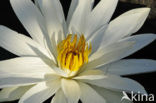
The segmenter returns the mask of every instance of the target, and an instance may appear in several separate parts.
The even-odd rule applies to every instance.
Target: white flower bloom
[[[0,62],[0,88],[4,88],[0,93],[0,102],[6,101],[10,101],[19,99],[19,103],[42,103],[50,97],[54,95],[51,103],[76,103],[80,100],[84,103],[120,103],[123,90],[127,92],[133,91],[136,92],[146,93],[144,87],[135,81],[121,76],[124,75],[134,74],[155,71],[156,61],[144,59],[140,60],[134,59],[121,59],[130,55],[144,47],[156,39],[156,34],[145,34],[130,36],[134,33],[138,31],[145,21],[149,13],[150,9],[148,8],[140,8],[128,11],[110,22],[111,17],[116,7],[118,0],[101,0],[96,7],[92,9],[94,0],[72,0],[67,19],[67,22],[65,20],[61,4],[60,4],[59,0],[36,0],[35,4],[30,0],[10,0],[13,9],[21,22],[32,38],[32,39],[16,32],[4,26],[0,26],[0,46],[9,51],[19,56],[17,58],[6,60]]]

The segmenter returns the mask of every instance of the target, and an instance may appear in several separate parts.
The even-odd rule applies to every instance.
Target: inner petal
[[[74,36],[72,34],[69,34],[66,39],[62,40],[59,44],[58,42],[57,49],[58,56],[57,58],[58,64],[63,70],[72,72],[73,71],[78,71],[81,66],[85,63],[88,63],[88,57],[91,52],[91,44],[89,47],[87,42],[86,44],[86,40],[84,36],[85,35],[81,35],[79,38],[76,33]],[[73,38],[71,37],[73,36]]]

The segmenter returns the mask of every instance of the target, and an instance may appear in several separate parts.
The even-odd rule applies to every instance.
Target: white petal
[[[129,37],[126,38],[120,41],[127,41],[131,42],[131,41],[135,42],[135,43],[132,48],[131,48],[126,52],[122,54],[124,55],[121,55],[121,58],[123,58],[132,54],[146,46],[152,42],[156,39],[156,34],[139,34],[141,35],[136,35]]]
[[[40,9],[39,5],[38,0],[34,0],[35,5]]]
[[[110,52],[115,51],[119,49],[121,49],[127,47],[132,45],[130,45],[131,43],[134,44],[134,41],[133,43],[131,42],[132,43],[124,41],[120,41],[118,42],[107,45],[103,45],[103,47],[92,54],[90,55],[89,60],[90,61],[92,61],[99,58],[104,55]]]
[[[45,26],[44,24],[44,20],[41,14],[38,9],[33,3],[31,0],[10,0],[12,6],[17,16],[25,28],[29,33],[35,41],[36,41],[44,46],[45,44],[44,42],[45,38],[44,40],[44,35],[46,32]],[[43,32],[44,30],[44,34]]]
[[[71,0],[70,8],[69,9],[67,17],[67,24],[69,27],[69,24],[74,12],[78,5],[78,0]]]
[[[140,34],[142,35],[137,35],[125,38],[125,39],[120,40],[120,41],[113,44],[108,45],[102,49],[99,50],[89,58],[91,62],[88,63],[86,67],[84,66],[86,68],[94,68],[96,66],[101,66],[109,62],[109,63],[123,58],[132,54],[137,51],[141,49],[156,39],[156,35],[154,34]],[[122,45],[118,46],[117,45],[121,44]],[[114,51],[115,52],[110,52],[110,51]],[[108,55],[103,55],[106,54]],[[129,44],[131,45],[128,45]],[[116,45],[116,48],[115,46]]]
[[[57,91],[51,102],[52,103],[68,103],[66,98],[62,90],[58,90],[60,91]]]
[[[42,82],[43,80],[44,75],[43,74],[39,76],[37,74],[33,73],[28,74],[22,73],[24,74],[20,73],[2,73],[4,74],[0,74],[0,88],[12,87],[13,86],[23,86],[28,85],[35,84],[39,82]]]
[[[80,99],[81,99],[83,103],[106,103],[105,99],[101,96],[93,89],[88,85],[83,83],[79,83],[80,85],[81,93],[81,95]]]
[[[44,77],[47,82],[50,81],[56,80],[61,78],[62,77],[57,74],[51,73],[47,74],[46,73]]]
[[[48,32],[51,38],[51,36],[54,32],[58,33],[56,32],[62,31],[62,35],[64,35],[63,28],[63,26],[66,24],[62,24],[66,22],[65,21],[63,10],[61,4],[59,0],[36,0],[38,3],[43,14],[45,18],[46,23],[48,31]],[[59,35],[56,36],[59,38]]]
[[[95,52],[95,54],[93,54],[90,58],[89,56],[89,60],[88,64],[84,65],[82,68],[92,69],[96,67],[104,65],[109,63],[120,59],[120,57],[122,54],[130,49],[134,43],[135,42],[121,42],[111,45],[108,46],[102,50]],[[122,45],[119,45],[120,44]]]
[[[62,86],[62,89],[65,95],[68,100],[68,103],[77,103],[80,97],[81,92],[80,94],[80,88],[78,83],[74,80],[66,79],[62,78],[61,82]]]
[[[53,73],[53,70],[40,59],[41,58],[35,57],[21,57],[12,59],[8,60],[5,60],[0,62],[0,74],[7,73],[26,73],[24,74],[36,73],[37,76],[37,73],[39,77],[40,74],[47,73]]]
[[[107,30],[108,25],[106,24],[101,27],[100,28],[99,30],[98,30],[94,33],[90,35],[89,35],[87,39],[88,39],[87,41],[89,44],[90,42],[92,46],[92,50],[91,54],[97,51],[99,48],[101,44],[106,28]]]
[[[68,77],[68,75],[65,71],[58,67],[56,67],[52,65],[52,67],[51,65],[52,69],[54,72],[55,73],[63,77]]]
[[[72,11],[69,13],[73,12],[73,13],[69,26],[69,31],[71,31],[72,27],[74,27],[78,29],[78,32],[83,33],[85,32],[83,32],[85,28],[85,23],[88,16],[91,11],[92,4],[92,0],[79,0],[77,6],[78,7],[76,7],[74,12]],[[72,1],[74,2],[73,6],[76,2],[76,1]],[[72,15],[70,14],[69,14],[70,16]]]
[[[141,73],[152,72],[156,71],[156,61],[154,60],[142,59],[138,60],[140,59],[124,59],[126,60],[121,60],[113,63],[109,65],[108,72],[113,74],[122,75],[128,75],[137,74]]]
[[[116,50],[116,48],[121,46],[122,47],[121,45],[123,45],[127,42],[134,42],[134,45],[126,52],[122,55],[121,54],[122,58],[128,56],[133,53],[141,49],[152,42],[156,39],[156,34],[138,34],[140,35],[136,35],[125,38],[118,41],[116,41],[108,45],[101,45],[100,49],[95,52],[90,58],[90,60],[92,60],[101,56],[102,56],[102,52],[107,52],[112,49],[115,48]]]
[[[139,92],[145,94],[147,94],[143,86],[137,82],[133,80],[126,78],[118,77],[120,76],[110,75],[109,74],[106,76],[108,77],[100,80],[82,80],[85,82],[101,87],[114,90],[117,91],[121,91],[119,92],[123,91],[130,92],[132,91],[137,93]]]
[[[108,23],[111,18],[112,15],[115,10],[118,0],[101,0],[93,10],[90,15],[89,15],[87,19],[87,23],[86,28],[87,26],[85,33],[86,34],[91,34],[91,33],[96,31],[98,28],[107,23]]]
[[[103,72],[99,70],[85,70],[87,71],[83,70],[85,71],[79,74],[75,77],[72,79],[87,79],[92,80],[105,78],[105,76]]]
[[[138,9],[134,9],[127,12],[118,17],[112,21],[110,23],[105,33],[105,37],[104,35],[103,40],[102,46],[104,44],[108,44],[119,40],[126,36],[128,36],[138,31],[144,23],[149,13],[150,9],[151,8],[140,8]]]
[[[25,86],[21,87],[17,87],[5,88],[0,91],[0,102],[9,101],[17,100],[18,99],[23,96],[24,93],[29,90],[32,86]]]
[[[46,55],[48,56],[49,55],[47,51],[40,46],[38,45],[40,44],[38,44],[30,38],[21,34],[19,34],[16,32],[6,27],[2,26],[0,26],[0,46],[13,53],[19,56],[36,56],[36,54],[30,47],[30,45],[35,47],[37,48]]]
[[[52,86],[53,87],[47,87],[46,83],[44,82],[40,83],[33,87],[27,92],[26,92],[20,100],[19,103],[41,103],[43,102],[53,95],[54,95],[54,94],[60,87],[60,82],[58,81],[53,81]]]
[[[95,89],[96,92],[100,94],[103,98],[106,98],[104,99],[108,102],[106,103],[121,103],[121,98],[122,100],[123,95],[122,92],[119,92],[110,90],[103,88],[102,88],[95,86],[90,86],[94,89]],[[127,100],[123,101],[122,102],[123,103],[133,103],[131,101]]]

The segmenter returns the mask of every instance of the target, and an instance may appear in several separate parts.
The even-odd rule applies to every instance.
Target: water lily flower
[[[139,8],[131,10],[110,21],[112,15],[115,10],[118,0],[101,0],[93,9],[94,0],[72,0],[69,10],[67,20],[65,20],[62,7],[59,0],[35,0],[35,4],[30,0],[10,0],[13,9],[18,18],[30,35],[31,38],[16,32],[4,26],[0,25],[0,46],[20,57],[7,60],[0,61],[0,88],[4,88],[0,92],[0,102],[11,101],[19,99],[19,103],[42,103],[53,96],[51,103],[76,103],[80,100],[84,103],[121,103],[122,91],[129,92],[133,91],[134,92],[146,93],[145,89],[142,85],[135,81],[122,76],[124,75],[135,74],[155,71],[156,61],[145,59],[122,59],[127,56],[128,56],[141,49],[156,39],[156,34],[147,34],[131,35],[139,30],[144,23],[149,13],[150,9],[148,8]]]

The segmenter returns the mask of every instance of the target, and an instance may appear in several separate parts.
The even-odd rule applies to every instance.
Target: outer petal
[[[17,86],[22,86],[35,84],[39,82],[42,82],[43,80],[44,75],[39,76],[35,74],[30,73],[32,74],[26,74],[22,73],[24,74],[19,73],[21,74],[17,73],[16,74],[14,73],[15,74],[11,73],[3,73],[5,74],[1,74],[0,77],[0,88],[3,88]]]
[[[101,57],[104,55],[113,51],[117,51],[126,47],[133,47],[131,46],[135,44],[134,41],[129,42],[125,41],[121,41],[107,45],[103,46],[103,48],[100,48],[102,49],[96,51],[90,55],[89,60],[90,61],[92,61]]]
[[[118,76],[112,75],[107,75],[107,78],[106,78],[99,80],[89,80],[91,81],[87,80],[82,80],[85,82],[101,87],[114,90],[117,91],[121,91],[119,92],[123,91],[130,92],[132,91],[137,93],[139,92],[145,94],[147,94],[143,86],[141,85],[137,82],[133,80],[127,78],[123,78]]]
[[[34,0],[35,5],[40,9],[39,5],[38,0]]]
[[[62,86],[62,89],[65,95],[68,100],[68,103],[77,103],[80,97],[81,93],[80,92],[80,88],[78,83],[74,80],[66,79],[62,78],[62,82],[61,80],[62,84],[61,82]]]
[[[12,6],[17,16],[25,28],[29,33],[35,41],[36,41],[42,45],[45,46],[44,40],[45,42],[44,35],[46,32],[45,26],[44,24],[44,20],[41,14],[38,9],[33,3],[31,0],[10,0]]]
[[[43,102],[50,97],[60,88],[60,84],[59,81],[53,81],[52,83],[52,87],[47,87],[46,83],[44,82],[40,83],[33,87],[27,92],[26,92],[20,100],[19,103],[41,103]]]
[[[111,45],[110,47],[108,46],[104,49],[107,51],[102,50],[97,52],[90,57],[89,58],[90,62],[87,63],[89,64],[84,65],[82,68],[92,69],[97,67],[100,66],[113,62],[120,59],[120,56],[127,51],[133,46],[134,42],[123,42],[118,44],[117,42],[117,45],[121,44],[123,44],[116,48],[115,46],[116,44]]]
[[[33,84],[37,82],[39,82],[43,79],[45,74],[47,73],[51,73],[55,74],[55,72],[46,64],[39,58],[37,57],[19,57],[21,58],[17,58],[3,61],[0,62],[0,75],[1,73],[0,78],[0,87],[6,87],[16,85],[28,85]]]
[[[20,73],[20,74],[22,73],[29,74],[33,73],[39,76],[41,75],[39,74],[48,73],[54,73],[52,69],[41,60],[40,58],[36,57],[20,57],[18,58],[11,59],[9,60],[1,61],[0,64],[0,74],[9,73]]]
[[[114,91],[102,88],[95,86],[91,86],[92,88],[96,90],[96,92],[100,94],[104,99],[105,97],[106,102],[109,103],[121,103],[121,98],[122,100],[123,94],[120,92]],[[123,103],[133,103],[131,101],[125,100],[123,101],[122,102]]]
[[[78,0],[78,2],[77,7],[76,7],[74,12],[72,11],[70,11],[70,13],[73,12],[73,14],[71,20],[69,24],[69,31],[71,31],[72,27],[76,27],[74,28],[78,29],[78,32],[83,33],[84,33],[85,26],[86,20],[88,16],[88,15],[91,11],[92,3],[94,1],[90,0]],[[74,3],[75,6],[76,1],[73,1]],[[71,16],[71,14],[68,15]]]
[[[29,90],[32,86],[24,86],[22,87],[17,87],[5,88],[0,91],[0,102],[11,101],[16,100],[23,96],[24,93]]]
[[[72,79],[87,79],[92,80],[105,78],[105,76],[103,72],[99,70],[87,70],[79,74],[75,77]]]
[[[154,60],[142,59],[138,60],[140,59],[136,60],[138,59],[124,59],[126,60],[121,60],[113,63],[108,66],[108,72],[113,74],[122,75],[128,75],[137,74],[141,73],[152,72],[156,71],[156,61]]]
[[[125,38],[125,39],[120,40],[120,41],[110,45],[108,45],[104,47],[102,48],[104,49],[99,50],[89,58],[91,62],[88,63],[87,66],[88,64],[87,68],[92,68],[97,66],[101,66],[109,62],[109,63],[113,61],[119,60],[134,53],[135,52],[141,49],[156,39],[156,35],[154,34],[140,34],[142,35],[137,35]],[[133,42],[133,44],[128,46],[128,45],[125,44],[129,42]],[[115,48],[115,45],[118,45],[121,44],[120,46],[116,46]],[[114,50],[114,52],[109,52],[113,50]],[[109,56],[109,55],[113,55],[114,56]],[[106,63],[105,61],[106,59]],[[119,48],[116,48],[117,47]],[[104,55],[105,54],[107,55]],[[110,60],[112,61],[109,61]]]
[[[38,44],[30,38],[21,34],[19,34],[16,32],[11,30],[6,27],[2,26],[0,26],[0,46],[1,46],[7,50],[19,56],[36,56],[36,53],[31,49],[29,45],[33,46],[37,48],[43,53],[48,56],[49,55],[47,51],[44,49]]]
[[[136,35],[129,37],[126,38],[120,41],[130,41],[128,42],[133,41],[135,42],[134,46],[122,55],[121,54],[121,58],[123,58],[130,55],[143,48],[152,42],[156,39],[156,34],[139,34],[141,35]]]
[[[112,21],[110,23],[107,29],[103,38],[103,43],[102,41],[101,46],[104,44],[106,45],[107,44],[118,41],[119,40],[126,36],[128,36],[138,31],[144,23],[150,11],[150,8],[141,8],[137,9],[134,9],[127,12],[118,17]]]
[[[91,34],[91,33],[96,31],[97,30],[103,25],[107,23],[108,23],[111,18],[112,15],[115,10],[118,0],[101,0],[93,10],[89,16],[88,15],[87,23],[86,28],[87,26],[85,33],[86,34]]]
[[[88,85],[84,83],[79,83],[80,85],[81,91],[81,95],[80,99],[81,99],[83,103],[106,103],[105,99],[101,96],[93,89]]]
[[[36,0],[37,4],[38,3],[41,10],[45,18],[46,23],[48,31],[48,32],[50,36],[51,37],[54,32],[56,33],[60,31],[62,32],[62,36],[64,37],[63,26],[65,26],[65,20],[64,15],[61,4],[59,0]],[[59,38],[59,35],[56,36]]]
[[[102,40],[105,33],[106,28],[107,30],[108,25],[106,24],[104,25],[98,30],[94,33],[93,31],[93,34],[89,35],[87,39],[87,42],[90,43],[91,43],[92,47],[92,53],[91,54],[97,51],[101,45]]]
[[[53,98],[51,102],[52,103],[68,103],[66,98],[62,90],[61,90],[57,91],[57,92]]]
[[[78,5],[78,0],[72,0],[70,6],[67,17],[67,24],[69,27],[69,24],[74,12]]]

